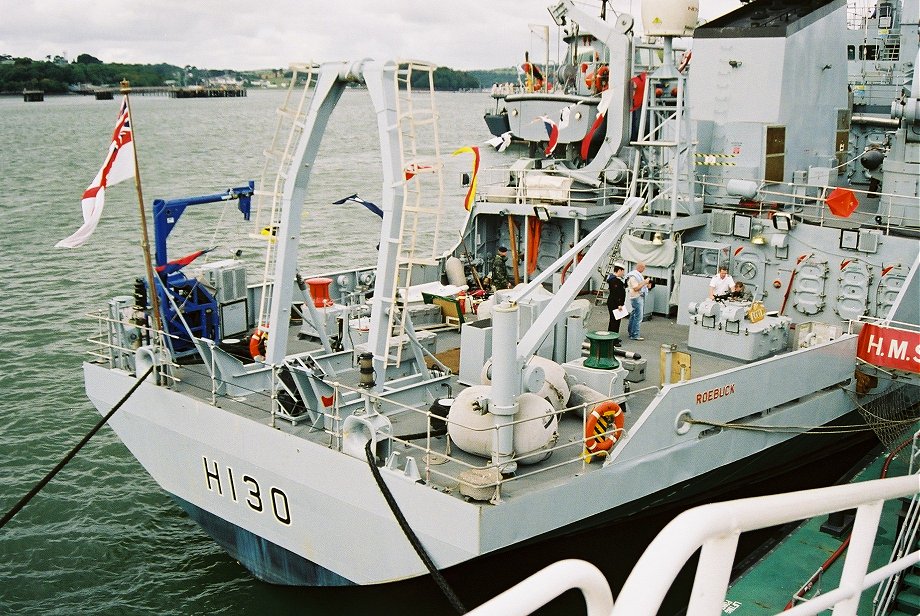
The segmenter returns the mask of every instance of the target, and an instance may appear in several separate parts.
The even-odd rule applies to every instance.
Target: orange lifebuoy
[[[609,68],[606,66],[601,66],[596,72],[594,76],[594,87],[596,92],[599,93],[604,91],[608,88],[609,78]]]
[[[568,261],[561,271],[560,280],[560,284],[565,282],[566,275],[568,270],[572,264],[572,261]],[[576,263],[580,263],[584,255],[580,251],[576,257]]]
[[[591,454],[609,451],[622,432],[625,420],[625,416],[618,404],[612,401],[606,401],[596,406],[588,417],[585,428],[585,450]],[[610,433],[609,427],[611,418],[616,429]]]
[[[587,72],[585,76],[585,84],[589,89],[593,89],[597,94],[607,89],[609,81],[609,68],[606,66],[600,66],[596,72]]]
[[[255,360],[260,361],[264,360],[265,356],[265,342],[269,334],[260,327],[257,327],[253,332],[250,338],[249,345],[250,356]]]

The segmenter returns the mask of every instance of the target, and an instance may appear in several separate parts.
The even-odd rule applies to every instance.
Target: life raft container
[[[252,358],[257,361],[263,361],[265,358],[265,346],[268,335],[268,332],[257,326],[250,337],[249,344],[249,351]]]
[[[588,417],[585,428],[585,450],[588,455],[609,451],[622,432],[625,420],[625,416],[618,404],[612,401],[607,401],[598,405],[593,409]],[[611,431],[610,426],[611,421],[616,429]]]

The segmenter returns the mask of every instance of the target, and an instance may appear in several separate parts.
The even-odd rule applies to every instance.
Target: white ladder
[[[443,200],[443,164],[441,160],[438,127],[438,117],[434,96],[434,65],[415,62],[400,63],[396,76],[396,109],[403,176],[403,215],[398,242],[393,294],[388,300],[389,316],[387,330],[398,342],[405,333],[408,316],[408,305],[408,295],[417,266],[438,267],[438,247]],[[399,341],[395,346],[395,363],[400,364],[403,346]]]
[[[643,156],[635,156],[629,195],[644,197],[652,211],[666,198],[671,205],[670,209],[675,209],[679,194],[678,185],[683,171],[686,182],[692,175],[694,160],[690,138],[689,115],[686,110],[686,93],[687,77],[677,71],[663,78],[658,76],[662,66],[659,70],[648,75],[641,110],[638,138],[631,144],[640,148]],[[655,93],[655,83],[665,78],[668,84],[677,84],[673,100],[664,100]],[[640,172],[640,162],[645,159],[648,171],[644,178]],[[664,63],[674,62],[666,55]],[[693,194],[691,189],[685,194]]]
[[[290,65],[291,79],[285,98],[278,109],[274,134],[269,148],[263,152],[265,158],[260,179],[255,192],[256,200],[255,228],[259,231],[251,236],[265,240],[266,244],[263,283],[257,322],[258,327],[267,322],[271,295],[267,289],[275,270],[276,250],[275,234],[278,227],[284,185],[290,171],[294,151],[305,128],[305,118],[310,106],[310,93],[315,85],[314,72],[319,65],[308,63]]]

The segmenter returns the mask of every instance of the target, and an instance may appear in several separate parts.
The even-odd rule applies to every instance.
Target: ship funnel
[[[641,8],[643,27],[645,36],[657,36],[674,37],[691,36],[698,22],[699,14],[699,0],[643,0]]]

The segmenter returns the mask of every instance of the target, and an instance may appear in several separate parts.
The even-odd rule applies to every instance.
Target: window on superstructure
[[[765,142],[764,171],[764,179],[769,182],[783,182],[785,175],[784,157],[785,151],[785,126],[768,126],[766,129]]]
[[[893,61],[899,61],[899,44],[888,44],[886,43],[883,48],[882,55],[880,59],[884,60]]]
[[[893,23],[893,8],[891,4],[885,3],[881,3],[878,7],[878,27],[881,29],[888,29],[892,27]]]
[[[860,45],[860,60],[876,60],[878,56],[878,45]]]
[[[855,60],[856,58],[856,50],[855,45],[848,45],[847,48],[847,59],[850,60]]]

